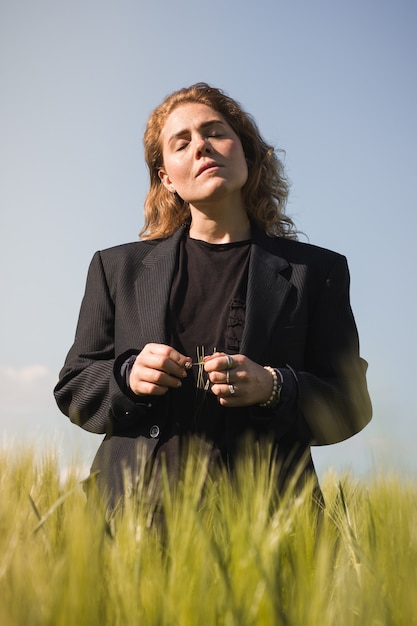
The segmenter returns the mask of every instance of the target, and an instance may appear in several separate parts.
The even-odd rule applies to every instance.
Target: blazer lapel
[[[241,348],[241,352],[258,362],[262,361],[262,356],[267,348],[275,326],[291,288],[291,284],[282,274],[289,266],[287,261],[276,254],[276,241],[255,230],[253,237],[249,264],[246,306],[246,316]],[[170,291],[177,260],[179,243],[184,231],[182,226],[170,237],[162,241],[144,258],[136,283],[136,289],[138,312],[138,326],[139,336],[146,338],[146,342],[166,343],[167,339],[166,330],[166,313],[168,309]],[[271,243],[273,244],[274,252],[270,251]]]
[[[164,343],[167,339],[166,334],[166,313],[168,309],[168,304],[171,285],[177,259],[179,242],[183,233],[182,226],[170,237],[157,244],[152,252],[143,260],[136,284],[136,290],[139,313],[138,319],[140,336],[146,337],[146,342]]]
[[[260,233],[256,233],[253,239],[249,264],[246,304],[246,316],[241,348],[241,352],[256,362],[261,362],[263,354],[267,348],[277,323],[278,318],[291,289],[291,284],[281,273],[289,267],[287,260],[276,255],[276,245],[274,254],[268,250],[269,244]]]

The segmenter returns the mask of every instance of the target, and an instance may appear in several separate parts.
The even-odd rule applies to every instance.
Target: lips
[[[197,172],[196,178],[197,177],[201,175],[199,174],[201,174],[207,170],[212,168],[216,168],[220,166],[214,161],[206,161],[206,162],[202,164]]]

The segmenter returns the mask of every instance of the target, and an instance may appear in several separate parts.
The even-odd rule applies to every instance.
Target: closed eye
[[[215,121],[208,124],[207,125],[205,133],[207,137],[222,137],[224,134],[224,126],[221,122],[217,121]]]
[[[224,134],[217,130],[213,130],[208,133],[207,134],[208,137],[213,137],[215,138],[220,137],[224,136],[222,135]]]

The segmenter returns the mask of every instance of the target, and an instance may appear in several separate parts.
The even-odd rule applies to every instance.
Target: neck
[[[250,238],[250,222],[245,210],[214,215],[209,215],[196,209],[191,206],[191,211],[192,219],[189,232],[189,237],[212,243],[229,243],[246,240]]]

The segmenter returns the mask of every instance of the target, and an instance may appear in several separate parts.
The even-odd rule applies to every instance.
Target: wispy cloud
[[[45,365],[39,364],[31,364],[19,368],[8,366],[0,366],[0,419],[10,419],[14,417],[27,414],[32,415],[37,414],[42,411],[50,410],[54,405],[54,401],[52,393],[57,377],[55,373],[48,369]]]
[[[53,388],[57,381],[57,374],[41,363],[34,363],[19,368],[6,365],[0,366],[0,447],[16,449],[25,444],[32,445],[37,452],[52,449],[58,453],[64,466],[74,467],[74,463],[80,466],[80,473],[86,476],[86,469],[89,465],[100,440],[70,423],[69,419],[60,413],[53,397]]]

